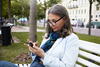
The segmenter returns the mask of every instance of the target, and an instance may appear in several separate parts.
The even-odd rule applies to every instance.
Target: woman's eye
[[[53,19],[52,22],[56,22],[57,21]]]

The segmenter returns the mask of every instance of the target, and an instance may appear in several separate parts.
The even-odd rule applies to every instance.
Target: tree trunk
[[[2,19],[2,0],[0,0],[0,30],[2,25],[3,24]]]
[[[11,0],[8,0],[8,13],[9,23],[11,20],[10,21],[11,18],[11,10],[10,12],[11,8]]]
[[[89,26],[88,35],[91,35],[91,19],[92,7],[92,0],[89,0],[90,5],[89,10]]]
[[[30,0],[30,14],[29,21],[30,29],[29,36],[29,40],[33,41],[34,43],[37,39],[37,34],[36,36],[37,32],[37,30],[36,32],[37,28],[36,17],[36,0]]]

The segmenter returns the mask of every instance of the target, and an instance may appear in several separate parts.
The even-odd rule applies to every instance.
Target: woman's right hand
[[[44,58],[44,54],[45,54],[44,50],[36,46],[37,44],[35,41],[33,44],[33,47],[29,46],[29,51],[30,51],[38,56],[41,56],[39,57]]]
[[[33,48],[35,46],[39,47],[37,40],[36,42],[28,41],[28,42],[33,44]]]

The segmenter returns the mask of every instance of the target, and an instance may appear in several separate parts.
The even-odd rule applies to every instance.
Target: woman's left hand
[[[44,53],[43,49],[40,48],[34,45],[34,47],[29,46],[29,49],[30,51],[38,56],[41,56],[39,57],[44,58],[45,51]]]

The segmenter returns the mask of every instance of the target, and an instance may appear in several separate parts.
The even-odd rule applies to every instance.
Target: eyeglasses
[[[48,20],[48,23],[51,25],[55,25],[55,23],[61,20],[64,16],[60,18],[57,20],[52,19],[54,20]]]

